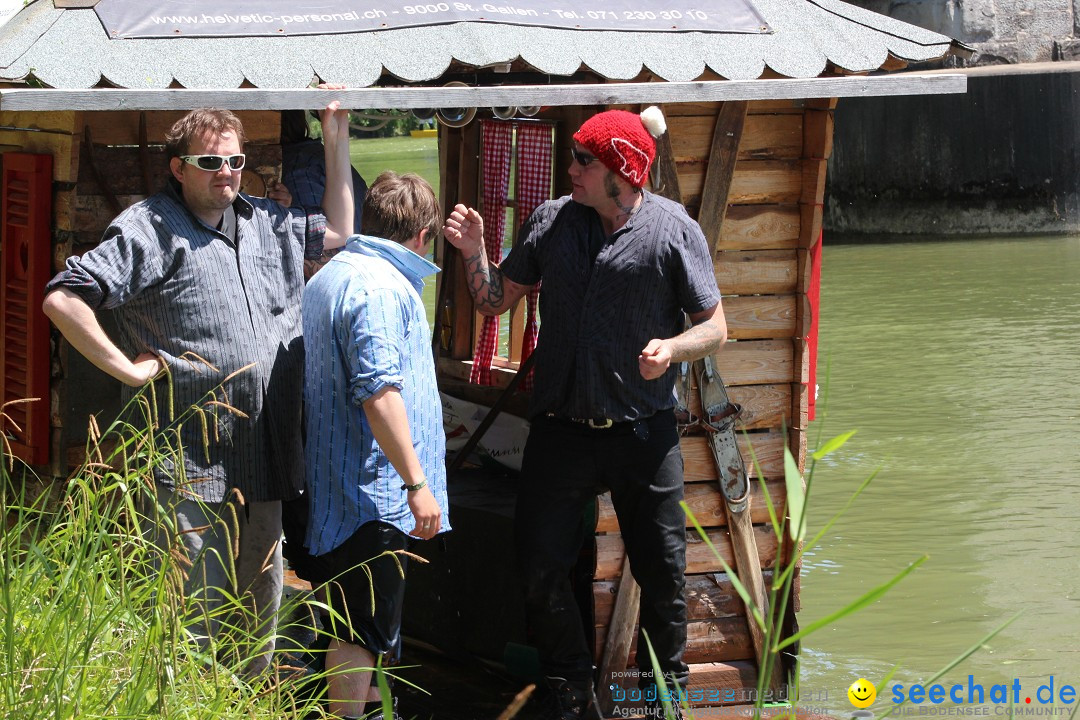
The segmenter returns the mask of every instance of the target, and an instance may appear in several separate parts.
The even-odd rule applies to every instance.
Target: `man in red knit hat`
[[[518,243],[499,266],[489,263],[484,252],[482,219],[477,211],[458,204],[444,226],[445,237],[462,252],[476,309],[487,316],[503,313],[542,279],[535,387],[530,406],[531,432],[525,449],[515,523],[515,534],[531,636],[552,691],[551,719],[600,718],[594,695],[592,658],[569,578],[587,532],[584,516],[596,494],[609,489],[635,580],[641,585],[640,626],[647,633],[670,688],[686,687],[685,516],[678,503],[683,499],[682,462],[674,413],[676,366],[718,351],[726,339],[727,330],[708,246],[700,229],[681,205],[643,190],[656,150],[655,139],[666,130],[661,112],[653,106],[639,115],[614,109],[593,116],[573,135],[572,194],[541,205],[524,224]],[[643,636],[638,643],[639,680],[653,717],[663,717]],[[693,324],[684,330],[684,312]]]

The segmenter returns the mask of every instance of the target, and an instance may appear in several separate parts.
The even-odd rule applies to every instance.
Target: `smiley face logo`
[[[847,692],[849,700],[854,707],[861,709],[866,708],[873,704],[876,698],[876,689],[874,685],[864,678],[860,678],[850,685]]]

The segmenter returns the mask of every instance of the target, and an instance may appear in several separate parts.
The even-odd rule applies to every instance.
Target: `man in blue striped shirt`
[[[363,235],[355,236],[310,280],[301,306],[306,350],[305,365],[306,461],[310,512],[306,544],[312,556],[309,568],[316,584],[326,585],[327,601],[336,613],[323,618],[335,635],[327,652],[326,667],[348,671],[374,667],[377,655],[394,654],[399,645],[406,556],[411,537],[427,540],[448,529],[444,432],[428,323],[421,295],[425,277],[439,269],[422,256],[442,226],[437,200],[428,183],[415,174],[382,173],[368,191],[363,210]],[[331,714],[343,718],[362,717],[366,702],[379,700],[369,672],[336,672],[327,680]],[[349,627],[342,627],[339,618],[348,617]]]
[[[303,351],[299,311],[305,255],[317,259],[326,247],[341,246],[353,225],[348,150],[348,114],[333,100],[322,117],[328,175],[322,208],[289,211],[272,200],[245,196],[238,191],[245,162],[243,125],[231,111],[209,108],[192,111],[174,125],[165,141],[171,176],[165,189],[119,214],[94,250],[67,260],[67,268],[50,282],[43,309],[69,343],[94,365],[125,384],[123,399],[128,400],[154,378],[160,425],[169,425],[173,398],[178,413],[199,405],[204,422],[191,417],[177,430],[177,456],[156,467],[157,501],[176,521],[162,524],[157,538],[165,550],[178,544],[190,561],[184,589],[209,619],[191,627],[207,647],[222,621],[219,609],[230,598],[242,598],[259,622],[249,630],[260,646],[246,669],[254,675],[270,663],[282,588],[281,501],[295,497],[302,487],[304,470],[300,433],[300,392]],[[115,342],[103,331],[97,312],[109,309],[119,329]],[[237,413],[209,400],[225,399]],[[165,531],[166,524],[176,528],[175,539]]]

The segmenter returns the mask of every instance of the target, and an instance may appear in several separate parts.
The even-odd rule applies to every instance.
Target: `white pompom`
[[[658,106],[651,106],[640,112],[640,117],[643,124],[646,129],[653,137],[658,138],[666,132],[667,128],[666,121],[662,112]]]

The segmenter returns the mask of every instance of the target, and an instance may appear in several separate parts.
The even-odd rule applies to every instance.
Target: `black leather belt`
[[[621,424],[609,418],[579,418],[560,416],[549,412],[546,417],[561,421],[575,423],[583,425],[595,430],[609,429],[619,424]]]
[[[630,430],[640,441],[647,441],[651,435],[650,426],[655,421],[662,422],[666,419],[673,423],[674,419],[673,411],[667,409],[651,416],[634,420],[617,421],[607,418],[576,418],[557,415],[553,413],[547,413],[546,417],[554,421],[581,426],[590,430],[600,431],[605,430],[615,431]]]

